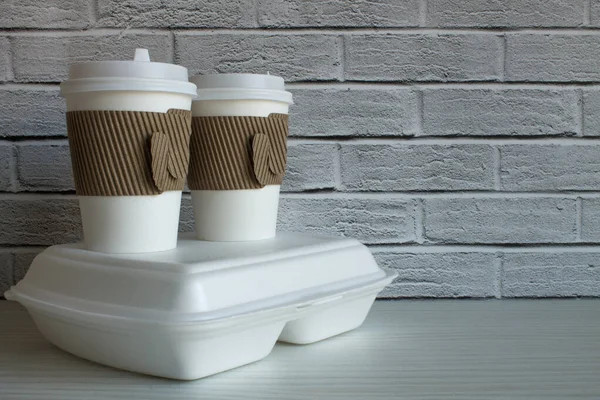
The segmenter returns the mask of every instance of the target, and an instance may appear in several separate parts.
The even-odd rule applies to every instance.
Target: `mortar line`
[[[487,190],[473,191],[452,191],[444,190],[422,191],[383,191],[379,192],[367,191],[345,191],[343,187],[341,190],[326,189],[297,191],[282,191],[281,198],[296,199],[352,199],[375,200],[400,200],[429,199],[552,199],[576,200],[579,196],[583,199],[600,199],[600,191],[561,191],[551,192],[535,191],[529,192],[507,191],[491,191]],[[63,190],[46,190],[13,192],[9,191],[0,191],[0,200],[33,199],[47,199],[75,195],[75,189],[67,189]],[[190,191],[184,191],[183,196],[189,195]]]
[[[578,125],[577,127],[579,132],[578,132],[576,136],[579,137],[583,137],[585,133],[585,127],[584,104],[584,94],[582,89],[577,89],[578,95],[578,100],[577,104],[578,112],[578,122],[577,120]]]
[[[502,37],[502,50],[499,54],[499,59],[501,73],[500,80],[502,82],[506,81],[505,80],[506,74],[506,70],[507,48],[507,38],[506,34],[504,34],[500,37]]]
[[[169,58],[171,63],[176,63],[175,57],[176,51],[175,49],[176,43],[175,33],[172,31],[169,32],[169,37],[171,45],[172,46],[169,46],[168,60]]]
[[[463,137],[449,136],[364,136],[290,136],[289,143],[297,144],[302,143],[306,144],[313,143],[325,143],[338,142],[350,145],[465,145],[532,145],[593,146],[600,145],[600,137],[567,137],[545,136],[533,137],[529,136],[525,137],[479,136],[467,136]]]
[[[423,199],[417,199],[415,206],[415,227],[416,241],[419,245],[425,243],[425,213],[424,208],[425,208]]]
[[[394,90],[401,89],[412,90],[435,89],[486,90],[492,89],[497,90],[559,90],[570,91],[578,89],[600,89],[600,80],[596,82],[538,82],[534,83],[528,82],[487,82],[483,81],[469,82],[428,82],[394,81],[379,82],[375,81],[359,81],[345,80],[344,82],[331,80],[329,81],[302,81],[286,82],[286,88],[295,89],[320,90],[321,89],[338,89],[342,90],[350,88],[358,90]],[[34,82],[13,82],[0,82],[0,89],[7,88],[35,89],[36,88],[58,88],[61,81]]]
[[[500,147],[498,146],[494,146],[493,149],[494,149],[493,153],[494,169],[494,188],[497,192],[502,190],[501,177],[501,154]]]
[[[495,260],[496,266],[496,295],[495,297],[499,299],[502,298],[503,288],[504,265],[504,256],[502,252],[497,252]]]
[[[347,40],[348,40],[346,35],[340,35],[341,41],[340,48],[341,46],[340,63],[340,73],[339,80],[344,83],[346,76],[346,72],[347,66],[346,68],[347,58],[346,54],[347,48]]]
[[[374,200],[401,200],[405,201],[419,199],[537,199],[549,198],[575,200],[579,197],[583,199],[600,199],[600,191],[592,192],[568,192],[564,191],[558,192],[520,192],[508,191],[504,192],[488,191],[435,191],[425,192],[421,191],[389,192],[343,192],[331,190],[322,190],[318,191],[292,191],[282,192],[281,197],[289,199],[341,199]],[[34,200],[64,198],[77,198],[73,189],[65,191],[36,191],[12,192],[0,192],[0,200]],[[184,193],[183,198],[189,197],[189,193]]]
[[[416,198],[431,199],[444,199],[448,200],[465,199],[548,199],[552,198],[556,199],[571,200],[575,201],[576,197],[581,197],[585,199],[595,199],[600,198],[600,191],[581,191],[533,192],[503,191],[504,192],[490,191],[449,191],[445,190],[429,191],[385,191],[380,192],[364,191],[351,191],[339,192],[331,190],[321,190],[317,191],[306,191],[302,192],[294,191],[283,192],[281,197],[291,199],[351,199],[374,200],[412,200]]]
[[[89,29],[84,28],[70,29],[41,29],[31,30],[11,29],[7,30],[0,29],[0,33],[10,34],[14,36],[31,37],[62,37],[93,36],[100,36],[123,35],[125,31],[130,34],[165,34],[171,32],[171,30],[167,28],[161,29],[130,28],[127,26],[116,28],[104,27],[93,27]]]
[[[552,254],[573,253],[596,253],[600,254],[600,246],[596,243],[544,244],[526,244],[522,245],[508,244],[455,244],[451,245],[443,244],[427,244],[366,244],[374,253],[381,252],[396,252],[402,254],[468,253],[483,253],[500,254],[503,256],[507,254],[532,253]]]
[[[491,89],[500,90],[550,90],[599,89],[600,87],[600,81],[588,82],[572,81],[562,82],[558,81],[544,82],[507,81],[503,82],[493,81],[467,81],[445,82],[433,81],[429,82],[419,81],[401,81],[397,80],[381,81],[373,81],[345,80],[344,82],[328,80],[330,81],[297,81],[286,83],[286,87],[294,89],[313,89],[325,87],[330,88],[346,88],[350,87],[358,89],[395,89],[402,88],[419,90],[420,89],[434,89],[487,90]]]
[[[13,37],[9,36],[7,37],[8,43],[8,50],[7,54],[8,64],[8,75],[7,80],[10,81],[14,81],[15,77],[14,57],[13,56],[13,41],[14,41]],[[2,86],[4,85],[0,85],[0,89]]]
[[[582,198],[577,196],[576,201],[576,238],[578,242],[582,242]]]
[[[576,35],[600,35],[600,28],[595,26],[575,27],[530,27],[524,28],[472,27],[466,26],[435,28],[437,27],[385,27],[381,28],[367,27],[328,27],[310,26],[308,27],[278,28],[258,27],[237,27],[233,28],[211,27],[178,27],[177,29],[192,35],[229,34],[315,34],[336,35],[341,32],[348,33],[373,34],[420,34],[427,35],[460,34],[496,35],[504,33],[514,33],[546,35],[551,34]],[[48,33],[75,33],[80,32],[81,28],[49,28],[34,28],[0,28],[0,33],[21,34],[43,36]],[[135,31],[139,33],[150,33],[154,32],[163,33],[171,30],[167,27],[158,27],[156,28],[136,28]],[[123,28],[102,27],[103,31],[119,31]]]
[[[45,193],[35,192],[22,192],[12,193],[4,192],[0,193],[0,200],[42,200],[65,199],[70,199],[75,200],[78,198],[73,190],[72,192],[64,194],[59,192],[49,192]]]
[[[59,144],[63,143],[67,141],[66,133],[62,135],[35,136],[24,136],[8,137],[0,138],[0,143],[26,144],[31,145],[39,144],[40,145],[55,144]]]
[[[342,178],[341,167],[341,144],[337,143],[336,144],[334,156],[334,185],[335,185],[334,189],[337,191],[342,191],[344,190]]]
[[[424,95],[422,90],[416,90],[416,135],[418,136],[423,135],[423,130],[424,110],[424,101],[423,97]]]
[[[325,145],[335,143],[350,145],[378,145],[429,146],[436,145],[447,146],[470,145],[519,145],[526,146],[530,145],[545,146],[580,146],[584,147],[600,145],[600,137],[563,137],[565,138],[542,136],[533,138],[529,137],[518,138],[494,137],[456,137],[422,136],[416,137],[410,136],[402,137],[386,136],[382,137],[358,136],[309,136],[305,137],[289,136],[289,145],[312,144],[321,144]],[[0,138],[0,143],[18,143],[34,145],[56,144],[64,144],[67,140],[66,134],[40,136],[31,135],[23,136],[9,136]]]
[[[45,83],[41,82],[37,83],[32,83],[10,82],[6,82],[4,83],[0,83],[0,90],[20,89],[25,90],[59,90],[59,83]]]

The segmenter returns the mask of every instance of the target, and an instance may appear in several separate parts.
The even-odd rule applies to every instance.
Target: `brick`
[[[314,34],[301,34],[247,33],[243,34],[233,33],[205,34],[176,33],[176,43],[175,50],[177,63],[187,67],[190,74],[229,73],[268,73],[284,77],[288,81],[317,80],[336,80],[340,78],[341,70],[341,38],[332,35]]]
[[[259,0],[259,12],[258,16],[260,25],[270,27],[402,27],[419,26],[419,0],[412,0],[399,2],[391,0],[375,1],[360,0],[351,2],[340,0],[329,1],[313,0]]]
[[[195,227],[194,222],[193,206],[192,205],[191,198],[189,195],[185,195],[182,197],[182,201],[180,213],[179,232],[194,232]]]
[[[583,127],[584,125],[583,134],[586,136],[600,136],[600,90],[584,90],[583,95]]]
[[[0,37],[0,82],[4,82],[10,80],[12,74],[11,70],[10,55],[10,40],[6,37]],[[2,6],[0,3],[0,9]]]
[[[6,292],[14,283],[12,257],[10,253],[3,250],[0,254],[0,299],[4,298],[4,292]]]
[[[391,250],[374,250],[374,256],[379,266],[396,270],[399,275],[392,284],[387,286],[379,296],[383,298],[456,298],[473,297],[477,298],[498,296],[496,279],[498,275],[496,257],[494,253],[404,253]]]
[[[500,147],[501,159],[500,169],[502,189],[507,190],[521,191],[532,190],[596,190],[600,185],[600,146],[570,145],[510,145]]]
[[[578,97],[575,90],[503,89],[432,89],[423,91],[423,135],[430,136],[538,136],[542,135],[563,136],[573,136],[580,132],[579,123]]]
[[[284,191],[299,191],[335,188],[335,162],[337,151],[337,145],[333,144],[288,144],[288,151],[287,166],[281,190]]]
[[[551,198],[438,198],[440,199],[425,199],[425,214],[424,221],[426,238],[432,242],[445,243],[466,243],[471,244],[502,243],[571,243],[577,241],[576,224],[576,208],[575,199]]]
[[[585,198],[581,200],[582,213],[581,222],[581,240],[584,242],[600,242],[600,198]]]
[[[590,15],[590,21],[592,26],[599,26],[600,24],[600,0],[591,0]]]
[[[13,150],[11,145],[4,144],[0,144],[0,191],[12,191],[12,166]]]
[[[414,204],[410,201],[389,199],[385,200],[341,198],[288,198],[284,196],[280,201],[278,230],[283,231],[306,232],[329,235],[341,235],[355,238],[367,243],[404,243],[416,241],[414,210]]]
[[[600,292],[600,253],[578,253],[517,253],[504,255],[502,281],[502,296],[507,297],[558,297],[597,296]]]
[[[0,245],[48,245],[78,241],[81,237],[80,214],[76,199],[46,198],[31,199],[27,198],[0,199],[0,215],[4,216],[0,220]]]
[[[13,264],[14,262],[13,270],[15,284],[24,278],[33,260],[43,249],[37,249],[35,250],[29,250],[21,252],[21,251],[13,253]]]
[[[64,99],[60,98],[58,87],[38,87],[18,88],[0,87],[0,124],[0,137],[41,136],[66,136],[65,107]]]
[[[444,82],[467,81],[495,81],[501,78],[501,64],[499,60],[502,53],[502,40],[499,35],[491,34],[414,34],[365,34],[347,35],[346,40],[346,62],[345,79],[361,81],[369,80],[382,81],[429,81]]]
[[[600,80],[600,71],[597,67],[600,62],[600,36],[593,34],[506,34],[506,73],[505,80],[511,81],[571,82],[587,82]]]
[[[417,134],[418,128],[417,95],[415,91],[408,89],[361,89],[348,88],[308,89],[292,89],[295,104],[290,109],[290,135],[295,136],[413,136]]]
[[[77,0],[49,0],[42,2],[34,0],[19,0],[17,1],[6,1],[0,2],[0,28],[8,29],[21,28],[46,29],[63,28],[68,29],[90,27],[92,14],[90,0],[83,1]]]
[[[343,144],[341,150],[341,170],[343,188],[350,191],[408,191],[431,190],[494,190],[494,156],[492,147],[487,145],[404,145],[400,144],[370,145]]]
[[[101,32],[91,33],[87,32],[72,34],[54,34],[47,36],[32,35],[14,36],[13,41],[13,59],[15,80],[22,82],[57,82],[65,80],[68,75],[68,68],[71,63],[98,60],[127,60],[133,58],[134,50],[139,47],[149,49],[151,60],[161,62],[170,62],[171,42],[168,33],[146,34],[142,33]]]
[[[578,27],[582,25],[584,20],[584,0],[578,0],[566,2],[561,0],[507,0],[500,2],[493,0],[428,0],[427,7],[427,25],[434,27],[473,27],[490,28],[513,27]]]
[[[99,18],[97,26],[133,28],[215,28],[256,27],[256,14],[254,0],[214,1],[193,2],[182,0],[167,1],[151,0],[142,2],[134,0],[99,0],[98,6]]]
[[[70,191],[74,190],[74,186],[69,149],[67,141],[50,143],[46,142],[31,144],[21,144],[17,145],[17,157],[18,189],[21,191]]]

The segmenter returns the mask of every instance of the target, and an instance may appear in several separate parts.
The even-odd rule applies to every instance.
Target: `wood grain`
[[[0,301],[0,399],[205,399],[455,399],[600,399],[600,300],[490,300],[486,301],[403,301],[377,302],[364,325],[356,331],[316,344],[305,346],[278,344],[266,360],[195,382],[178,382],[120,371],[82,360],[54,348],[41,337],[25,311],[14,303]]]

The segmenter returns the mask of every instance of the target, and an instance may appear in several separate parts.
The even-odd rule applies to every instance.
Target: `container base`
[[[268,356],[275,344],[284,326],[284,321],[254,327],[221,335],[198,338],[186,337],[194,332],[160,327],[153,327],[143,331],[115,329],[109,325],[92,326],[75,323],[43,313],[30,311],[31,316],[41,333],[48,341],[66,352],[97,363],[124,370],[178,380],[195,380],[258,361]]]

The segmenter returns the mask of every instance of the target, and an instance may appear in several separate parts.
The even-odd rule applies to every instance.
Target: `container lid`
[[[192,235],[181,238],[176,249],[162,252],[138,254],[105,254],[85,250],[82,244],[59,245],[48,248],[35,258],[26,276],[5,295],[19,302],[31,301],[49,306],[106,316],[166,322],[210,321],[285,307],[303,307],[337,294],[380,286],[394,277],[378,267],[368,249],[354,239],[321,237],[312,235],[281,233],[276,238],[255,242],[205,242],[194,239]]]
[[[283,102],[289,104],[293,104],[292,93],[285,91],[285,84],[283,78],[271,75],[251,74],[211,74],[209,75],[198,75],[190,78],[190,82],[193,82],[198,87],[196,100],[267,100]]]
[[[69,79],[60,84],[62,97],[75,93],[103,91],[155,91],[185,94],[196,96],[196,86],[188,81],[188,73],[185,67],[167,63],[151,62],[147,49],[136,49],[134,59],[130,61],[92,61],[72,64],[69,71]]]

